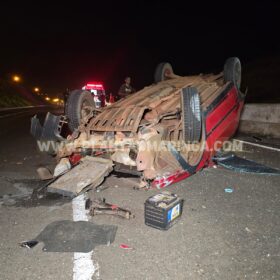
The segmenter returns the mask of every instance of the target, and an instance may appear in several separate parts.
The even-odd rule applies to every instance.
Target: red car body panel
[[[203,169],[203,168],[213,164],[212,158],[216,150],[221,147],[224,141],[229,139],[233,136],[237,129],[240,117],[241,112],[244,104],[244,99],[240,98],[240,94],[238,90],[232,84],[230,88],[226,88],[224,94],[218,97],[218,100],[213,102],[214,105],[209,112],[205,112],[204,118],[206,134],[206,147],[202,157],[194,172],[195,173]],[[185,179],[193,174],[188,171],[177,171],[177,172],[167,177],[156,178],[152,183],[152,187],[158,188],[160,189]]]

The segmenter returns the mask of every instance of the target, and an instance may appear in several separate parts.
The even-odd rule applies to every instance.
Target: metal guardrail
[[[48,105],[38,105],[36,106],[30,106],[16,107],[4,108],[0,108],[0,112],[10,111],[11,109],[11,111],[16,110],[29,109],[36,108],[39,107],[37,108],[46,107],[50,106]]]
[[[247,134],[257,135],[276,138],[280,138],[280,103],[274,103],[270,104],[266,103],[258,104],[251,104],[245,104],[244,109],[241,115],[239,127],[239,132]]]
[[[29,112],[33,109],[50,108],[54,106],[46,105],[39,105],[37,106],[30,106],[20,107],[8,108],[4,108],[0,109],[0,119],[1,119],[14,116],[23,114]]]

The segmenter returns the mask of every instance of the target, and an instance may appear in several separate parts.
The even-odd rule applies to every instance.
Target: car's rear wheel
[[[224,78],[225,82],[232,82],[239,91],[241,84],[241,64],[240,60],[236,57],[231,57],[227,59],[224,66]]]
[[[187,87],[182,89],[181,94],[181,104],[182,116],[183,136],[183,140],[187,143],[196,143],[200,141],[201,137],[202,125],[202,121],[200,105],[200,99],[198,91],[195,87]]]
[[[171,64],[166,62],[159,63],[155,71],[154,78],[156,83],[169,79],[169,76],[174,73]]]
[[[69,128],[73,131],[78,128],[82,120],[87,118],[95,107],[95,104],[94,99],[91,93],[87,91],[81,90],[74,90],[70,92],[68,100],[65,108],[67,119],[68,117],[68,122]]]

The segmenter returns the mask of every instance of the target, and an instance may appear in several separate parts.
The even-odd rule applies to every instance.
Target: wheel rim
[[[164,74],[164,78],[168,78],[171,73],[171,70],[169,69],[165,69]]]
[[[162,76],[162,80],[166,80],[170,78],[170,76],[173,72],[172,66],[168,63],[165,63],[164,68],[163,66]]]

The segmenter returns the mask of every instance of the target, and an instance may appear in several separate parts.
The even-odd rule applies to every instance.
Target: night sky
[[[159,62],[166,61],[172,63],[175,73],[183,75],[222,70],[225,59],[230,56],[239,56],[243,65],[267,57],[276,57],[280,55],[280,46],[278,40],[280,28],[279,19],[279,6],[273,1],[255,1],[250,5],[233,1],[223,1],[222,5],[209,0],[207,5],[200,1],[76,1],[76,5],[69,1],[63,4],[59,1],[53,2],[37,1],[31,4],[25,1],[21,4],[11,1],[1,4],[0,17],[1,34],[0,75],[18,73],[22,75],[26,84],[39,86],[43,91],[54,95],[68,88],[72,89],[82,87],[87,81],[103,81],[108,91],[117,91],[125,76],[131,76],[134,86],[138,89],[153,82],[154,69]]]

